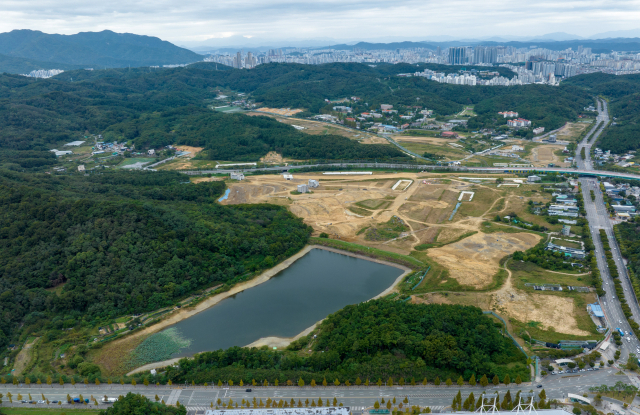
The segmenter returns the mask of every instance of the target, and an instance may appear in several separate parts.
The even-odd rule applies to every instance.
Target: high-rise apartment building
[[[449,50],[448,63],[454,65],[461,65],[466,64],[466,47],[450,47]]]

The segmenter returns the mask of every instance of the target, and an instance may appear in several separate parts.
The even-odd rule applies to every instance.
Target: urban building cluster
[[[628,183],[614,184],[604,181],[601,187],[609,200],[610,211],[614,214],[616,219],[623,220],[627,220],[637,215],[636,207],[630,199],[632,196],[637,204],[640,197],[640,187],[632,186]]]
[[[503,77],[498,77],[487,80],[476,79],[474,84],[470,77],[454,80],[443,76],[440,82],[469,85],[516,85],[534,83],[546,83],[555,84],[558,80],[585,73],[602,72],[617,74],[640,73],[640,53],[628,52],[593,53],[592,49],[579,46],[576,51],[571,48],[559,51],[536,47],[518,48],[511,46],[480,46],[438,47],[434,49],[422,48],[367,50],[355,48],[351,50],[298,48],[271,49],[265,52],[248,52],[240,51],[235,54],[224,53],[209,55],[204,61],[216,62],[236,68],[252,68],[258,65],[274,62],[283,63],[316,64],[339,62],[380,63],[432,63],[454,65],[468,65],[483,66],[506,65],[526,63],[524,67],[517,65],[517,77],[510,80]]]
[[[49,78],[57,75],[64,72],[63,70],[56,69],[52,69],[50,70],[34,70],[27,74],[23,74],[23,76],[37,78]]]

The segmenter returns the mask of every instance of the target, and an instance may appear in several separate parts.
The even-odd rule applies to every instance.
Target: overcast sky
[[[231,36],[244,36],[268,40],[295,39],[330,39],[347,40],[397,38],[420,41],[447,34],[456,38],[474,38],[492,36],[524,36],[541,35],[552,32],[566,32],[586,37],[597,33],[640,28],[640,0],[544,0],[540,1],[518,0],[507,1],[487,0],[322,0],[306,1],[284,0],[126,0],[92,1],[82,0],[0,0],[0,33],[16,29],[32,29],[52,33],[71,34],[83,31],[98,31],[103,29],[156,36],[175,43],[189,43]]]

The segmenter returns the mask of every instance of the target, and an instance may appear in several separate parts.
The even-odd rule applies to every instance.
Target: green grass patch
[[[425,263],[416,258],[409,256],[395,253],[348,242],[324,238],[310,237],[310,243],[339,249],[377,259],[379,259],[404,265],[413,269],[417,269],[426,268]]]
[[[356,235],[360,235],[366,231],[366,230],[370,228],[370,226],[366,226],[364,227],[357,232]]]
[[[380,209],[385,209],[389,207],[390,206],[392,202],[388,201],[389,200],[373,199],[368,199],[356,203],[354,204],[362,208],[375,210]]]
[[[347,207],[348,210],[356,214],[363,216],[372,216],[373,212],[369,211],[370,210],[365,209],[355,206],[352,205]]]
[[[420,136],[433,137],[437,137],[440,133],[440,132],[425,130],[405,130],[405,131],[400,134],[400,135],[405,136]]]
[[[528,291],[533,289],[524,285],[525,283],[546,284],[559,284],[565,286],[588,286],[591,279],[591,275],[568,275],[551,272],[540,267],[533,263],[529,262],[513,261],[509,262],[509,268],[512,272],[513,278],[513,283],[517,288]],[[571,294],[570,291],[556,292],[560,294],[564,293]],[[542,293],[557,293],[553,292],[545,291]]]
[[[481,226],[481,232],[488,234],[499,232],[508,233],[530,233],[539,235],[546,239],[547,235],[543,233],[523,228],[521,228],[511,225],[501,224],[501,223],[485,221]]]
[[[470,231],[461,235],[455,239],[447,242],[446,243],[440,242],[436,242],[424,244],[421,244],[414,247],[414,249],[419,250],[417,251],[422,251],[426,250],[430,248],[435,248],[443,246],[450,244],[455,243],[465,238],[469,237],[479,232],[475,231]]]
[[[618,400],[628,404],[631,404],[634,399],[636,395],[635,393],[630,395],[626,394],[623,392],[607,392],[605,393],[600,393],[601,396],[610,398]]]
[[[384,223],[371,228],[366,231],[365,238],[366,240],[375,241],[383,241],[398,238],[402,232],[406,232],[409,228],[404,222],[403,220],[395,216],[393,216],[390,220]]]
[[[582,245],[580,243],[573,241],[563,239],[559,239],[553,238],[552,242],[557,245],[575,249],[581,249]]]
[[[130,320],[132,318],[129,316],[122,316],[124,317],[120,317],[115,320],[116,323],[124,323]]]
[[[146,158],[135,157],[133,158],[124,158],[124,160],[117,166],[120,167],[120,168],[126,166],[138,163],[138,162],[142,163],[146,163],[149,164],[154,162],[155,160],[154,158],[144,157]]]

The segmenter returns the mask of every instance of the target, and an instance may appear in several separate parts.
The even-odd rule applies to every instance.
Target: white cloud
[[[544,1],[517,0],[509,2],[501,1],[437,0],[327,0],[305,1],[281,0],[194,0],[188,1],[166,0],[111,0],[107,2],[89,2],[85,0],[5,0],[0,3],[0,12],[4,17],[0,22],[0,31],[29,28],[50,33],[70,34],[85,31],[110,30],[157,36],[178,43],[237,35],[259,39],[306,39],[310,38],[361,39],[382,38],[386,36],[413,39],[427,39],[431,36],[446,35],[462,38],[511,35],[528,36],[560,31],[586,36],[599,32],[637,28],[640,21],[640,0],[574,0]]]

